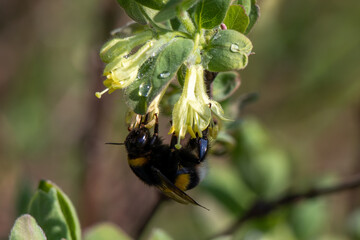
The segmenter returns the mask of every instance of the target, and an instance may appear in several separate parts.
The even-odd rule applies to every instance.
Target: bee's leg
[[[209,143],[207,137],[202,137],[204,138],[199,138],[198,145],[198,154],[200,162],[202,162],[205,158],[207,154],[208,150],[208,147]]]
[[[155,120],[154,131],[154,135],[156,135],[157,136],[159,131],[159,127],[158,116],[157,114],[154,114]]]
[[[154,129],[154,133],[151,139],[151,144],[154,144],[158,139],[159,127],[158,118],[157,114],[153,115],[155,116],[155,122]]]
[[[190,139],[188,143],[187,148],[188,149],[191,151],[196,150],[198,155],[198,159],[199,163],[203,161],[205,159],[208,149],[208,144],[209,144],[207,136],[208,132],[208,129],[205,129],[202,133],[203,136],[201,138],[197,136],[197,138]]]
[[[175,145],[177,144],[177,138],[175,134],[176,133],[173,133],[171,138],[170,145],[170,149],[175,149]]]

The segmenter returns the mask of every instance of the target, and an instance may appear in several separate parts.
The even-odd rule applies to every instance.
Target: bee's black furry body
[[[140,128],[133,129],[126,138],[125,145],[128,152],[128,159],[129,165],[135,174],[145,183],[149,185],[158,187],[164,184],[164,176],[166,181],[168,181],[182,191],[188,190],[196,186],[202,180],[204,168],[203,163],[207,150],[208,146],[207,140],[192,139],[188,146],[186,148],[176,149],[173,143],[169,145],[163,144],[162,140],[156,135],[151,136],[148,129],[144,127],[138,127]],[[197,148],[198,154],[194,153]],[[166,189],[170,186],[166,186]]]

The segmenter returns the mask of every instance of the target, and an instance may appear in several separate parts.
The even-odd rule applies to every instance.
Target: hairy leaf
[[[61,210],[61,207],[58,200],[56,190],[52,187],[49,192],[45,192],[42,190],[38,190],[35,194],[30,204],[29,213],[36,219],[38,223],[44,231],[46,235],[49,239],[60,239],[64,238],[67,239],[72,240],[72,238],[64,216]]]
[[[11,231],[10,235],[9,240],[46,240],[46,237],[43,231],[36,221],[31,215],[27,214],[25,214],[18,218],[15,223]]]
[[[102,223],[90,228],[90,229],[85,232],[84,240],[131,240],[131,238],[121,229],[115,225],[111,223]]]
[[[213,82],[213,96],[214,100],[218,101],[222,101],[225,100],[231,96],[237,89],[240,85],[240,79],[237,73],[235,72],[219,72]]]
[[[160,9],[169,1],[165,0],[134,0],[137,2],[145,6],[150,8],[159,10]]]
[[[246,14],[249,15],[251,10],[251,0],[238,0],[234,2],[236,3],[234,4],[238,4],[243,6]]]
[[[115,29],[111,31],[111,35],[118,38],[122,38],[129,37],[137,33],[142,32],[146,30],[148,30],[151,28],[147,25],[143,25],[133,21],[132,21],[119,28]]]
[[[242,33],[244,33],[247,28],[249,24],[249,17],[247,16],[243,7],[239,5],[231,5],[229,9],[224,20],[224,24],[226,25],[228,29],[232,29]]]
[[[144,25],[147,24],[147,21],[145,17],[142,12],[141,7],[142,7],[140,4],[133,0],[117,0],[119,4],[125,11],[130,18],[139,23]]]
[[[180,11],[184,11],[188,9],[194,5],[198,0],[170,0],[159,12],[154,18],[155,21],[158,22],[162,22],[167,20],[172,19],[177,16],[178,12]]]
[[[145,114],[149,105],[160,93],[168,84],[175,74],[181,65],[188,57],[194,46],[194,42],[190,39],[176,38],[171,40],[154,56],[149,58],[140,68],[137,80],[130,85],[125,91],[126,96],[129,107],[139,114]]]
[[[197,23],[199,28],[211,29],[221,24],[226,15],[226,13],[229,7],[229,5],[231,1],[229,0],[200,0],[196,7],[195,13],[195,17],[196,23]]]
[[[257,5],[255,0],[251,0],[251,10],[249,14],[249,17],[250,21],[248,26],[244,34],[248,34],[251,30],[257,21],[260,15],[260,9],[258,5]]]
[[[56,185],[49,181],[41,181],[39,185],[38,189],[33,198],[30,204],[29,213],[35,218],[46,234],[49,239],[58,239],[65,238],[69,240],[81,240],[81,231],[79,221],[75,210],[71,202],[67,196]]]

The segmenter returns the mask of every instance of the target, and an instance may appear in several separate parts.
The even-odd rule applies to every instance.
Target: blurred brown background
[[[100,221],[111,221],[117,223],[127,232],[133,234],[156,202],[157,196],[155,191],[144,186],[128,169],[124,148],[103,144],[108,141],[123,141],[128,132],[124,122],[125,106],[120,91],[97,100],[93,93],[102,89],[101,72],[103,66],[98,57],[98,51],[104,41],[109,38],[109,31],[129,21],[115,0],[61,1],[29,0],[18,1],[0,0],[0,210],[0,237],[6,238],[17,215],[25,210],[22,200],[34,190],[39,179],[50,179],[59,185],[72,199],[79,213],[81,223],[84,228]],[[249,107],[246,114],[256,116],[273,135],[277,142],[292,153],[295,166],[294,179],[299,185],[326,173],[347,176],[360,171],[360,0],[338,1],[298,1],[264,0],[259,2],[261,9],[261,18],[249,36],[253,40],[255,55],[250,57],[249,66],[241,72],[242,84],[238,93],[259,92],[260,99]],[[332,196],[332,217],[337,223],[359,205],[360,191]],[[166,224],[166,216],[192,216],[187,207],[170,204],[163,208],[157,223]],[[169,119],[162,119],[161,135],[166,135]],[[212,218],[222,218],[222,209],[207,213]],[[176,231],[174,226],[169,226],[168,231]],[[189,224],[189,229],[197,227]]]

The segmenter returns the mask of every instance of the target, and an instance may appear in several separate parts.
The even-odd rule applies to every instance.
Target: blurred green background
[[[98,100],[93,93],[102,89],[102,64],[98,56],[99,47],[109,38],[109,32],[130,20],[114,0],[62,1],[28,0],[18,1],[0,0],[0,210],[0,237],[6,238],[16,217],[25,211],[27,201],[40,179],[49,179],[57,183],[69,196],[77,208],[83,229],[101,221],[112,221],[133,237],[157,201],[157,192],[141,183],[128,168],[124,148],[105,145],[107,141],[122,142],[127,134],[124,99],[119,91]],[[152,220],[144,236],[153,228],[162,228],[176,239],[200,239],[220,231],[230,224],[257,197],[272,199],[288,189],[303,190],[315,185],[330,184],[360,171],[360,1],[263,0],[258,2],[261,8],[261,17],[249,36],[253,42],[255,55],[250,56],[248,67],[241,72],[242,84],[236,95],[257,91],[260,97],[258,101],[246,107],[241,116],[245,119],[240,129],[233,131],[239,150],[221,157],[209,157],[209,175],[202,185],[189,193],[202,204],[210,208],[210,212],[172,202],[162,205]],[[265,219],[253,221],[236,232],[235,239],[360,239],[360,191],[356,190],[321,199],[309,201],[275,212]],[[166,137],[169,119],[162,117],[160,134]],[[233,105],[238,101],[235,95]]]

